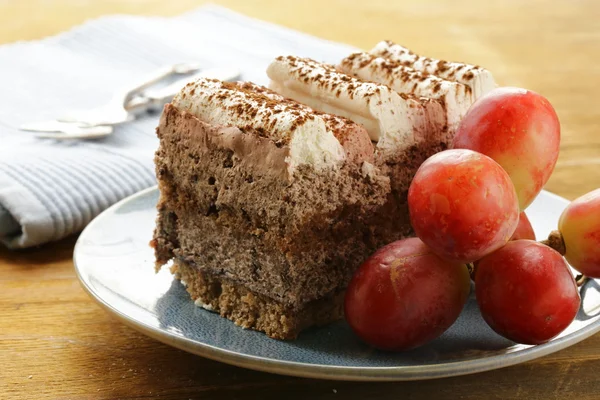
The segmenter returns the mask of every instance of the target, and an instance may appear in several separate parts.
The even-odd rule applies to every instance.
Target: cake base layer
[[[326,324],[341,319],[343,315],[343,303],[344,293],[340,292],[305,304],[299,309],[295,309],[278,301],[252,291],[224,277],[216,276],[180,259],[175,259],[171,272],[175,274],[176,278],[185,283],[187,291],[196,303],[204,308],[218,313],[222,316],[232,321],[237,325],[247,329],[252,329],[265,332],[270,338],[288,340],[295,339],[302,330],[310,326]]]

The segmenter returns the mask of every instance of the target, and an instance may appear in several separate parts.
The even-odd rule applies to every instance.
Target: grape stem
[[[475,280],[475,267],[474,263],[467,263],[466,265],[469,272],[470,277],[474,282]]]
[[[578,287],[580,287],[584,285],[590,278],[582,274],[580,274],[575,277],[575,280]]]
[[[566,252],[566,248],[564,240],[560,231],[554,230],[549,234],[548,239],[544,240],[539,243],[541,243],[548,246],[552,248],[564,256]],[[575,278],[578,287],[580,287],[586,283],[589,279],[588,277],[582,274],[578,274]]]
[[[548,246],[552,248],[564,256],[566,252],[566,247],[562,235],[559,230],[554,230],[549,234],[548,239],[544,240],[539,243],[541,243]]]

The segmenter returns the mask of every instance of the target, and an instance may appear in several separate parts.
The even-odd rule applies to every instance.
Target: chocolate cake
[[[220,313],[243,327],[261,330],[273,338],[293,339],[304,327],[326,323],[341,318],[343,291],[353,272],[362,261],[387,240],[375,232],[380,210],[390,194],[390,180],[373,165],[373,147],[365,128],[346,119],[316,112],[290,100],[270,98],[253,85],[237,85],[202,79],[189,85],[165,108],[157,130],[160,143],[155,159],[160,195],[157,225],[153,241],[158,269],[169,260],[174,259],[172,270],[187,286],[188,291],[197,304]]]
[[[180,279],[197,305],[219,313],[242,327],[259,330],[276,339],[293,339],[306,327],[324,324],[342,318],[343,293],[355,269],[378,248],[411,233],[405,196],[416,169],[429,155],[446,148],[465,109],[490,86],[487,71],[466,65],[423,58],[390,42],[381,42],[372,52],[351,55],[336,67],[297,57],[278,57],[267,70],[272,90],[247,82],[234,84],[202,79],[188,85],[165,107],[157,131],[160,142],[155,159],[160,194],[157,223],[152,244],[155,249],[157,270],[172,259],[171,271]],[[431,76],[435,65],[440,76]]]

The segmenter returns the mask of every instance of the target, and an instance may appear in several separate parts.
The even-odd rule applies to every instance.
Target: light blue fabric
[[[204,67],[233,66],[243,71],[243,79],[263,84],[267,83],[265,68],[275,56],[291,54],[333,63],[337,62],[355,49],[246,17],[220,7],[210,5],[174,18],[114,16],[93,20],[60,35],[35,42],[23,42],[0,46],[0,240],[9,248],[22,248],[60,239],[81,229],[103,210],[124,197],[155,184],[153,156],[157,143],[154,130],[159,116],[136,121],[117,128],[114,135],[100,140],[64,142],[46,139],[37,139],[30,133],[16,130],[20,124],[51,119],[62,114],[67,110],[89,108],[106,103],[114,91],[161,66],[178,62],[197,61]]]

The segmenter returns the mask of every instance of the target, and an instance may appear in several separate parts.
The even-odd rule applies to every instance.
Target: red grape
[[[513,182],[516,189],[521,210],[525,209],[534,199],[550,177],[558,157],[560,141],[560,126],[557,114],[547,99],[537,93],[523,89],[506,87],[496,89],[477,100],[471,107],[461,122],[452,143],[452,148],[467,148],[487,155],[496,161],[507,171]]]
[[[577,270],[588,277],[596,278],[600,278],[600,188],[588,193],[570,203],[561,215],[559,222],[559,231],[561,232],[565,245],[566,250],[565,257],[570,264]]]
[[[515,230],[518,223],[519,210],[517,198],[514,187],[505,171],[489,157],[470,150],[459,149],[443,151],[434,155],[425,161],[418,170],[409,188],[408,201],[411,223],[418,237],[437,254],[446,259],[464,262],[472,262],[497,249],[507,242]]]
[[[380,249],[362,264],[351,281],[347,290],[345,300],[345,313],[347,322],[360,338],[375,347],[388,350],[406,350],[420,346],[438,337],[451,326],[458,317],[467,299],[470,288],[470,282],[468,270],[464,264],[443,260],[436,255],[417,237],[394,242]]]
[[[517,227],[514,232],[510,239],[511,240],[527,239],[532,240],[536,240],[535,234],[530,222],[528,218],[524,212],[519,213],[519,221]],[[474,262],[474,269],[472,273],[474,277],[475,276],[479,262],[479,260]]]
[[[511,240],[528,239],[532,240],[536,240],[535,233],[531,224],[528,218],[524,212],[519,213],[519,221],[517,227],[514,232],[510,239]]]
[[[485,320],[492,329],[501,335],[516,342],[526,344],[538,344],[545,343],[559,334],[568,327],[575,317],[580,305],[580,298],[576,283],[564,258],[552,248],[531,240],[518,240],[510,242],[500,249],[480,260],[475,278],[476,297],[482,314]]]
[[[516,240],[523,239],[536,240],[535,233],[528,218],[524,212],[519,213],[519,221],[517,227],[514,232],[510,239],[511,241]],[[473,277],[475,276],[479,262],[477,259],[474,263]]]

